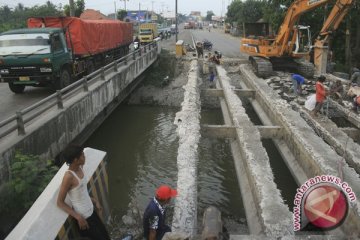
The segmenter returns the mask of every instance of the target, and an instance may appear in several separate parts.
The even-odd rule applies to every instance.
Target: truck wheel
[[[60,78],[54,83],[54,86],[55,90],[59,90],[66,87],[67,86],[71,84],[71,76],[68,69],[63,69],[60,74]]]
[[[9,82],[9,87],[11,91],[17,94],[23,93],[25,88],[25,85],[16,85],[13,83]]]

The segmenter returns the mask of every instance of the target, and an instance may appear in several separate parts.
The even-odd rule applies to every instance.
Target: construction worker
[[[177,190],[173,189],[166,185],[161,185],[156,191],[155,197],[151,199],[144,213],[143,220],[143,224],[144,238],[147,240],[161,240],[166,232],[171,232],[171,228],[165,224],[165,209],[166,205],[170,203],[171,199],[172,198],[177,196]]]
[[[326,79],[326,77],[322,75],[318,77],[316,84],[316,104],[314,110],[312,110],[311,114],[312,116],[317,117],[317,114],[321,109],[328,93],[328,92],[325,88],[324,83]]]
[[[298,74],[292,74],[291,77],[293,85],[293,90],[295,95],[301,95],[302,91],[302,86],[305,82],[305,81],[304,77]]]
[[[202,42],[197,42],[196,44],[196,48],[199,59],[201,57],[203,57],[203,46]]]
[[[353,111],[357,113],[358,111],[359,106],[360,108],[360,96],[356,96],[355,98],[354,96],[353,103]]]
[[[358,86],[360,86],[360,70],[357,68],[353,68],[353,73],[350,80],[352,84],[354,84]]]

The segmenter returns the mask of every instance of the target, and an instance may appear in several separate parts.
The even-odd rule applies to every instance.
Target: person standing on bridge
[[[83,151],[83,147],[77,146],[69,146],[62,152],[61,156],[69,167],[65,173],[63,179],[59,192],[57,202],[58,207],[60,208],[77,220],[80,230],[80,235],[88,239],[95,240],[111,240],[105,227],[94,208],[95,205],[97,211],[101,211],[102,209],[98,201],[89,195],[87,187],[87,180],[83,170],[83,166],[85,163],[85,156]],[[65,201],[67,194],[73,207],[71,208]]]
[[[170,203],[171,199],[177,195],[177,190],[173,189],[166,185],[161,185],[156,191],[156,197],[152,198],[144,212],[143,219],[143,224],[144,238],[147,240],[161,240],[166,232],[171,232],[171,228],[165,224],[165,209],[166,205]]]
[[[198,58],[201,58],[199,57],[203,58],[203,44],[201,42],[197,42],[196,45],[196,47]]]

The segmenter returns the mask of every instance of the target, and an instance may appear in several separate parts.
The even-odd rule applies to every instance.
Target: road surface
[[[25,108],[54,93],[55,92],[48,88],[26,87],[24,93],[20,94],[16,94],[12,92],[9,88],[7,83],[0,83],[0,97],[1,101],[0,110],[0,121],[4,120],[16,113],[16,112]]]
[[[213,43],[213,45],[212,52],[216,51],[220,51],[224,57],[231,58],[242,58],[247,59],[247,55],[240,52],[240,38],[232,36],[232,35],[224,33],[223,29],[211,29],[210,32],[206,29],[201,30],[183,30],[186,31],[191,31],[196,41],[202,41],[206,39]]]

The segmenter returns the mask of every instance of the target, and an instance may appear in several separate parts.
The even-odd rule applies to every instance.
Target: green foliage
[[[76,8],[75,6],[75,15],[76,17],[80,17],[80,15],[84,12],[85,8],[85,4],[84,0],[77,0],[75,4]]]
[[[255,22],[262,18],[263,16],[263,11],[266,4],[266,1],[248,0],[244,2],[240,0],[234,0],[228,7],[227,18],[227,22],[231,23],[235,22],[239,24],[247,22]]]
[[[36,5],[30,8],[24,7],[24,5],[20,3],[13,9],[6,5],[0,7],[0,32],[2,32],[13,29],[22,28],[26,27],[26,22],[29,17],[33,17],[56,16],[62,16],[63,14],[62,10],[48,0],[45,5]]]
[[[127,15],[127,11],[123,9],[119,10],[117,12],[117,19],[123,21],[123,20]]]
[[[41,160],[38,156],[30,155],[25,155],[19,152],[16,152],[15,157],[12,162],[11,165],[10,181],[4,184],[4,186],[1,190],[0,199],[0,222],[4,222],[5,219],[9,223],[13,224],[21,218],[47,185],[59,169],[50,160],[46,161]]]
[[[75,17],[80,17],[80,15],[84,12],[85,8],[85,4],[84,0],[78,0],[74,3]],[[71,5],[67,4],[62,8],[64,8],[64,12],[65,16],[70,16],[70,6]]]
[[[211,21],[212,20],[212,16],[216,15],[212,12],[214,11],[207,11],[206,18],[207,21]]]

